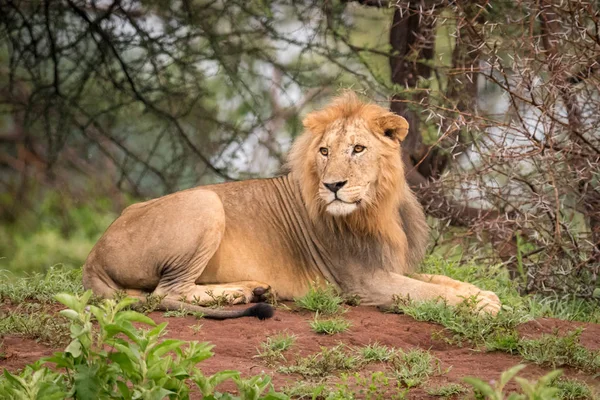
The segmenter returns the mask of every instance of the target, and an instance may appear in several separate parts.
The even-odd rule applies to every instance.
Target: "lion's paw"
[[[496,315],[500,311],[502,304],[500,300],[496,294],[490,291],[480,291],[476,296],[476,301],[477,303],[475,307],[480,313],[488,313],[492,315]]]

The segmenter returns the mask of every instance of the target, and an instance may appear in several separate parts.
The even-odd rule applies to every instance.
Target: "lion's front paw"
[[[475,301],[476,305],[474,305],[475,309],[481,313],[488,313],[492,315],[496,315],[500,310],[502,305],[498,296],[494,293],[490,291],[481,291],[475,295]]]

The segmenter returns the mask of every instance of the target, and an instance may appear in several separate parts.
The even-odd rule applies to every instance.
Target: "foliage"
[[[375,342],[366,346],[362,347],[358,349],[360,356],[364,362],[385,362],[390,360],[397,352],[393,349]]]
[[[331,335],[347,331],[351,325],[350,322],[340,317],[337,317],[325,319],[320,319],[317,312],[314,319],[310,324],[312,330],[317,333]]]
[[[256,357],[262,358],[268,362],[266,363],[272,363],[278,360],[286,360],[283,353],[293,346],[297,338],[295,335],[284,332],[273,336],[269,336],[266,341],[261,343],[260,348]]]
[[[138,300],[127,298],[120,301],[105,300],[99,305],[90,305],[91,291],[79,295],[59,294],[55,298],[69,308],[59,312],[71,322],[71,341],[66,349],[29,366],[18,376],[4,370],[4,377],[0,382],[0,397],[8,399],[35,398],[53,399],[74,398],[86,399],[90,398],[157,399],[169,398],[188,399],[191,390],[190,383],[194,383],[205,399],[282,399],[287,398],[272,391],[269,376],[255,376],[244,380],[237,371],[222,371],[210,376],[204,375],[197,367],[198,363],[212,356],[211,345],[207,343],[189,342],[171,339],[162,340],[167,324],[156,325],[150,318],[142,314],[124,309]],[[238,389],[239,397],[219,393],[216,389],[218,385],[227,380],[233,381]],[[142,330],[135,327],[133,322],[150,326],[151,330]],[[43,363],[52,363],[56,367],[50,370]]]
[[[24,303],[16,307],[7,311],[0,310],[0,336],[8,334],[20,336],[41,341],[43,343],[53,346],[63,345],[69,339],[69,325],[61,318],[56,318],[55,312],[51,307],[34,303]]]
[[[310,311],[317,312],[321,314],[334,314],[340,312],[344,303],[344,299],[338,292],[334,286],[328,283],[324,285],[320,285],[317,283],[312,283],[306,295],[299,298],[295,299],[295,304],[300,307]]]
[[[295,360],[294,365],[282,366],[278,370],[283,373],[297,373],[309,377],[325,377],[336,371],[344,371],[351,370],[360,365],[360,359],[356,356],[346,351],[346,348],[342,343],[330,348],[322,347],[320,352],[301,358]]]
[[[450,383],[434,387],[430,387],[425,390],[429,395],[433,396],[446,397],[450,397],[461,394],[466,392],[468,390],[464,386],[456,383]]]
[[[397,380],[409,388],[419,386],[427,380],[432,375],[441,372],[440,365],[440,361],[434,357],[427,351],[420,349],[414,349],[406,352],[400,351],[392,358],[391,363]]]
[[[465,378],[465,381],[475,388],[475,390],[482,394],[485,399],[496,400],[519,400],[523,399],[534,400],[552,400],[558,398],[559,389],[552,386],[552,382],[563,373],[559,370],[552,371],[539,379],[539,380],[532,382],[520,377],[516,376],[526,365],[517,365],[502,373],[499,381],[494,384],[490,384],[476,378]],[[505,388],[508,382],[513,379],[518,383],[523,393],[523,394],[512,393],[508,395],[505,392]]]
[[[76,269],[70,269],[59,266],[55,266],[50,268],[44,273],[33,273],[24,277],[17,277],[5,272],[0,280],[0,300],[18,304],[28,301],[34,301],[44,303],[52,302],[56,293],[65,292],[79,294],[83,292],[82,279],[82,271],[80,268]]]

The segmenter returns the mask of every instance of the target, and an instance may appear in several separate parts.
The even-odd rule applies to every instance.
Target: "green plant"
[[[420,349],[414,349],[407,352],[399,351],[391,361],[394,371],[397,380],[409,388],[421,385],[433,374],[440,373],[440,361],[428,352]]]
[[[135,303],[136,299],[105,300],[99,305],[89,305],[91,290],[81,295],[58,294],[55,298],[69,308],[59,313],[71,321],[71,341],[66,349],[29,366],[18,376],[4,370],[4,377],[0,382],[0,398],[7,399],[37,398],[52,399],[74,398],[155,399],[172,398],[189,399],[190,389],[189,383],[195,383],[205,399],[285,399],[286,396],[273,392],[269,377],[259,376],[243,379],[237,371],[222,371],[210,376],[205,376],[195,367],[198,363],[212,356],[211,345],[207,343],[187,342],[171,339],[162,340],[167,323],[156,325],[150,318],[137,312],[124,309]],[[230,378],[238,387],[239,397],[233,397],[228,394],[223,395],[215,390],[218,384]],[[142,330],[135,327],[134,322],[150,326],[151,330]],[[42,364],[51,363],[56,365],[52,371]]]
[[[376,342],[358,349],[360,356],[364,362],[385,362],[390,360],[395,354],[395,350]]]
[[[320,352],[296,360],[295,365],[279,367],[278,371],[284,373],[297,373],[304,376],[317,377],[325,377],[336,371],[346,371],[354,369],[361,363],[358,357],[345,351],[345,347],[342,343],[330,348],[322,347]]]
[[[50,345],[57,346],[68,342],[69,334],[69,326],[64,320],[56,318],[55,312],[46,305],[35,303],[23,303],[23,304],[6,312],[0,311],[0,335],[7,334],[18,335],[37,340]]]
[[[563,336],[553,335],[543,335],[536,339],[523,339],[519,344],[519,352],[524,359],[533,362],[537,364],[548,365],[554,368],[562,366],[569,366],[577,368],[584,371],[593,372],[600,370],[600,352],[588,350],[580,344],[580,337],[582,330],[578,329]]]
[[[430,387],[425,390],[429,395],[441,397],[449,397],[464,393],[468,390],[465,387],[459,384],[455,383],[447,383],[449,384],[434,387]]]
[[[56,293],[65,292],[74,293],[78,294],[83,292],[82,279],[82,269],[70,269],[59,266],[52,266],[44,273],[33,273],[27,276],[21,277],[16,277],[8,272],[0,273],[0,301],[5,301],[7,300],[13,304],[20,304],[26,301],[33,301],[45,303],[52,302]]]
[[[329,314],[329,315],[337,313],[341,311],[344,300],[335,288],[335,287],[328,283],[324,286],[319,286],[315,283],[311,285],[307,294],[299,298],[295,299],[295,304],[300,307],[310,311],[317,312],[321,314]]]
[[[319,319],[319,314],[317,313],[314,319],[310,324],[313,331],[320,334],[326,334],[331,335],[347,331],[351,325],[350,322],[340,317],[331,318],[327,319]]]
[[[551,385],[556,378],[561,375],[562,371],[558,370],[553,371],[542,377],[536,381],[530,381],[516,376],[526,365],[517,365],[502,373],[499,381],[492,385],[477,378],[469,377],[463,379],[468,383],[482,396],[486,399],[495,400],[520,400],[524,399],[533,400],[553,400],[558,398],[559,389]],[[513,379],[519,384],[523,394],[513,393],[506,395],[504,392],[507,383]]]
[[[258,351],[257,357],[264,359],[268,363],[272,363],[277,360],[285,360],[283,352],[289,349],[296,341],[296,336],[288,333],[281,333],[267,338],[265,342],[261,343],[260,349],[256,350]]]
[[[559,390],[558,397],[564,400],[591,400],[595,399],[594,394],[589,386],[583,382],[575,379],[560,378],[553,382],[553,386],[554,386]]]

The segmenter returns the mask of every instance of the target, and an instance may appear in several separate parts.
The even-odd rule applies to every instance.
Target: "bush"
[[[4,370],[4,378],[0,380],[0,399],[80,399],[101,398],[124,399],[188,399],[193,386],[197,387],[204,399],[285,399],[286,397],[273,391],[269,377],[260,375],[245,379],[236,371],[222,371],[207,377],[195,365],[212,356],[212,345],[195,341],[189,342],[171,339],[161,340],[168,323],[157,325],[148,317],[137,312],[124,309],[138,300],[127,298],[120,301],[104,300],[99,306],[89,305],[91,290],[81,295],[58,294],[55,298],[69,308],[59,312],[71,321],[71,341],[65,350],[26,367],[18,376]],[[216,389],[218,385],[227,380],[233,381],[238,389],[239,397],[219,393]],[[133,326],[134,322],[152,326],[151,330],[141,330]],[[55,368],[49,370],[45,363],[53,363]]]

